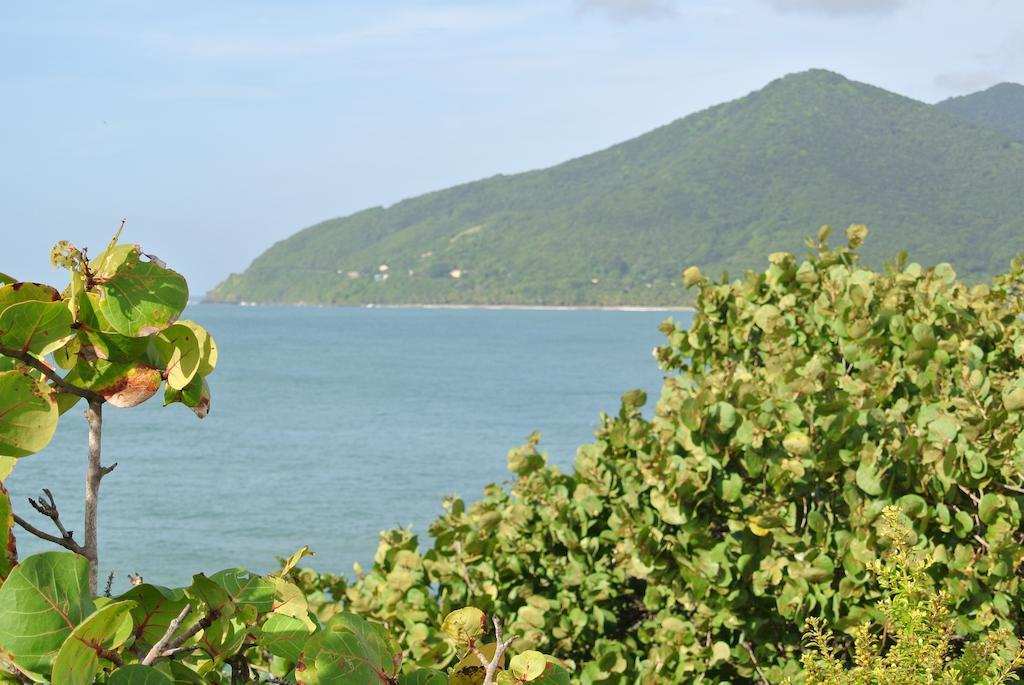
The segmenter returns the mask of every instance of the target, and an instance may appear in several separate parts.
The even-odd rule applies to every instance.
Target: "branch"
[[[163,655],[165,649],[185,619],[191,611],[192,607],[190,603],[186,605],[176,618],[170,622],[167,629],[164,634],[152,647],[141,662],[142,665],[149,666]]]
[[[84,548],[72,539],[67,539],[51,535],[36,528],[17,515],[13,516],[16,523],[28,532],[44,540],[65,548],[77,554],[84,556]]]
[[[504,634],[501,620],[496,616],[491,618],[495,628],[495,652],[489,664],[482,658],[482,654],[474,648],[475,653],[485,667],[485,677],[482,685],[494,685],[494,679],[499,668],[501,659],[515,638],[510,638],[503,641]]]
[[[64,539],[73,541],[73,531],[69,532],[62,523],[59,511],[56,505],[54,497],[49,489],[43,488],[42,493],[47,498],[45,502],[41,496],[38,500],[28,498],[30,505],[39,513],[52,520]]]
[[[41,360],[26,351],[18,350],[0,345],[0,355],[16,359],[41,373],[63,392],[84,398],[90,401],[104,402],[106,398],[93,391],[75,385],[67,381]]]

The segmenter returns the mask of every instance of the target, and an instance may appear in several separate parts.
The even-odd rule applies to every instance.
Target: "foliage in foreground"
[[[668,343],[657,351],[667,377],[653,420],[642,417],[643,393],[627,393],[618,416],[603,416],[595,443],[579,448],[571,475],[546,465],[534,442],[509,454],[512,488],[492,486],[470,507],[456,497],[430,529],[434,544],[423,552],[409,530],[385,531],[372,568],[349,587],[336,579],[307,577],[308,587],[322,587],[344,607],[392,625],[413,660],[427,668],[453,660],[434,624],[450,609],[468,604],[510,619],[519,649],[537,649],[576,662],[579,683],[752,682],[798,676],[803,621],[816,614],[840,632],[881,616],[873,604],[880,595],[870,571],[879,549],[880,515],[887,505],[897,505],[919,535],[933,575],[949,598],[956,631],[962,636],[1024,624],[1021,499],[1024,468],[1024,329],[1020,262],[988,285],[966,286],[947,263],[926,270],[901,258],[881,273],[861,267],[857,251],[867,229],[854,226],[846,248],[829,249],[823,233],[805,261],[784,253],[771,254],[768,270],[731,283],[710,281],[693,268],[685,273],[686,284],[699,287],[693,325],[664,324]]]
[[[1018,680],[1016,672],[1024,666],[1024,651],[1012,633],[994,631],[965,645],[958,656],[952,642],[955,632],[947,592],[935,592],[933,580],[926,572],[928,561],[915,556],[911,548],[912,534],[903,525],[899,508],[889,506],[882,515],[882,533],[891,539],[891,549],[886,559],[873,561],[872,568],[885,595],[879,604],[884,622],[876,627],[866,623],[853,628],[853,666],[847,666],[842,647],[831,630],[815,618],[808,619],[807,648],[802,658],[804,685],[923,685],[937,683],[948,685],[995,685]]]
[[[495,641],[485,641],[486,616],[476,608],[463,608],[447,616],[439,628],[461,659],[448,673],[420,668],[403,674],[403,651],[382,626],[350,613],[338,613],[322,623],[310,612],[303,593],[283,577],[307,553],[304,548],[290,558],[280,574],[259,577],[242,569],[228,569],[212,575],[195,575],[190,587],[174,589],[141,583],[120,596],[95,598],[85,590],[89,563],[83,557],[62,551],[31,556],[16,566],[0,588],[0,681],[37,682],[72,685],[96,682],[112,685],[148,685],[288,682],[303,685],[512,685],[568,685],[568,673],[561,664],[535,651],[524,651],[506,660],[499,622],[495,621]]]
[[[102,409],[105,404],[123,408],[136,406],[152,398],[164,385],[164,404],[183,403],[202,419],[209,412],[210,394],[206,379],[217,363],[217,347],[207,331],[192,321],[178,321],[189,299],[186,279],[135,244],[118,244],[120,229],[101,254],[90,260],[86,252],[63,240],[52,249],[51,262],[70,271],[69,283],[62,291],[42,283],[22,282],[0,273],[0,514],[0,541],[8,542],[6,553],[0,553],[0,581],[5,577],[16,557],[12,529],[14,521],[35,535],[84,556],[89,562],[88,585],[94,593],[97,589],[99,492],[101,480],[118,465],[101,465]],[[48,502],[30,501],[33,507],[56,525],[58,535],[43,532],[12,513],[2,483],[19,459],[40,451],[50,442],[61,416],[84,398],[87,402],[86,418],[89,428],[87,466],[85,470],[84,540],[78,541],[64,526],[51,493],[44,489]]]

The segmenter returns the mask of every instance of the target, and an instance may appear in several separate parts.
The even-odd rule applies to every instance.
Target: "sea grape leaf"
[[[1,272],[0,273],[0,285],[3,285],[16,282],[16,279]]]
[[[145,336],[162,331],[177,320],[188,301],[188,288],[185,279],[178,273],[160,266],[155,261],[142,261],[139,248],[135,245],[110,276],[97,286],[100,295],[98,308],[115,332],[132,337]]]
[[[315,556],[315,552],[310,551],[308,545],[304,545],[289,557],[282,566],[281,570],[278,573],[283,579],[291,570],[295,568],[302,559],[308,556]]]
[[[189,320],[181,320],[179,324],[190,328],[194,333],[200,349],[200,361],[197,373],[202,376],[207,376],[214,371],[218,360],[218,349],[214,339],[205,328],[194,322]]]
[[[55,288],[43,284],[27,282],[16,282],[0,286],[0,312],[15,304],[29,301],[54,302],[61,299],[60,293]]]
[[[159,371],[141,362],[129,363],[119,363],[96,360],[92,362],[80,361],[66,378],[71,383],[95,391],[104,397],[111,405],[121,408],[134,407],[152,397],[159,389],[161,378]]]
[[[146,337],[130,337],[111,332],[106,332],[83,328],[79,330],[78,337],[80,341],[80,353],[84,356],[101,360],[122,363],[134,362],[140,359],[146,352],[149,346],[150,339]]]
[[[174,403],[181,403],[191,409],[199,419],[207,417],[210,407],[210,390],[205,378],[198,375],[183,389],[177,390],[165,384],[164,401],[164,406]]]
[[[9,494],[0,480],[0,584],[5,579],[17,564],[17,553],[16,542],[13,529],[14,523],[13,510],[11,506]]]
[[[450,674],[450,685],[481,685],[485,678],[485,664],[471,651],[466,654],[464,658],[455,665]],[[487,661],[493,658],[496,648],[496,643],[481,644],[479,649]],[[502,668],[505,664],[505,655],[503,653],[498,665]]]
[[[534,650],[526,650],[511,658],[509,665],[509,672],[517,679],[521,681],[528,682],[536,680],[545,670],[547,666],[547,658],[541,653]]]
[[[57,426],[58,416],[56,397],[46,384],[18,371],[0,372],[0,456],[20,458],[42,450],[50,441]]]
[[[291,662],[297,662],[300,658],[304,647],[312,632],[304,622],[297,618],[288,615],[275,613],[265,621],[260,629],[262,638],[258,643],[272,654],[286,659]]]
[[[154,667],[137,664],[129,664],[114,671],[106,681],[107,685],[174,685],[174,681],[162,672]]]
[[[74,628],[95,609],[88,585],[88,561],[83,557],[67,552],[48,552],[28,557],[13,569],[0,589],[0,650],[6,653],[17,666],[33,672],[48,673],[61,647]]]
[[[133,633],[134,643],[147,649],[157,642],[165,633],[171,621],[175,619],[187,603],[187,599],[183,590],[173,589],[145,583],[134,587],[116,598],[121,601],[130,600],[136,604],[131,611],[134,628]]]
[[[176,390],[182,390],[193,380],[199,368],[201,360],[201,353],[200,344],[194,331],[191,327],[181,324],[173,324],[155,336],[153,342],[163,362],[168,386]]]
[[[227,594],[229,602],[237,606],[251,606],[261,613],[272,611],[274,604],[275,587],[268,579],[241,568],[234,568],[220,571],[209,577],[211,581],[221,587]]]
[[[313,635],[308,641],[296,668],[296,676],[300,685],[366,685],[372,683],[388,684],[396,675],[400,668],[402,656],[401,648],[382,626],[350,613],[342,613],[333,617],[321,631]]]
[[[112,243],[106,250],[90,261],[90,269],[96,279],[108,278],[116,274],[119,268],[129,259],[132,254],[140,251],[139,246],[134,244],[120,244]]]
[[[486,623],[486,616],[482,611],[474,607],[467,607],[448,613],[442,624],[442,631],[452,639],[461,643],[476,639],[483,634]]]
[[[4,456],[0,456],[0,482],[4,481],[10,474],[17,462],[16,458]]]
[[[398,680],[398,685],[449,685],[450,681],[443,673],[435,670],[420,669],[413,672],[399,675]]]
[[[9,306],[0,313],[0,345],[32,354],[44,354],[64,344],[72,335],[71,325],[73,322],[71,313],[63,301],[42,302],[38,301],[26,301]]]
[[[123,645],[132,632],[131,610],[135,603],[130,601],[122,601],[108,604],[97,610],[76,626],[60,648],[53,665],[52,678],[53,685],[88,685],[93,682],[100,668],[99,650],[114,650]]]
[[[274,601],[272,609],[274,613],[289,616],[301,621],[311,633],[316,626],[309,617],[309,609],[307,597],[300,587],[282,578],[275,576],[270,576],[266,578],[274,586]]]

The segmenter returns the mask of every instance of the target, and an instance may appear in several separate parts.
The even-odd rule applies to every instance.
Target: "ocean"
[[[616,413],[621,393],[638,387],[648,392],[648,415],[658,397],[663,376],[650,352],[664,341],[657,324],[669,317],[690,321],[690,312],[585,310],[251,307],[192,305],[185,314],[211,331],[219,346],[219,365],[210,379],[213,401],[210,416],[201,422],[181,405],[161,406],[161,394],[136,409],[104,408],[103,462],[120,464],[102,483],[100,513],[101,578],[113,571],[116,589],[127,587],[127,574],[142,574],[148,582],[184,586],[195,572],[240,566],[264,573],[277,567],[275,559],[308,544],[317,554],[307,565],[350,576],[353,562],[370,565],[381,529],[411,525],[425,547],[429,522],[441,512],[441,497],[454,493],[472,502],[486,483],[508,481],[505,454],[537,429],[551,463],[570,470],[576,447],[591,440],[601,412]],[[44,451],[21,460],[6,483],[17,513],[44,529],[46,522],[25,501],[45,487],[52,490],[67,527],[80,530],[86,447],[84,404],[63,416],[56,437]],[[18,547],[22,555],[53,548],[18,529]]]

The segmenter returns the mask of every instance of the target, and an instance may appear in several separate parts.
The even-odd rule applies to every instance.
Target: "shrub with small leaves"
[[[883,619],[881,625],[861,624],[853,629],[852,664],[845,658],[843,646],[818,618],[809,618],[806,635],[807,649],[802,657],[804,685],[922,685],[934,683],[953,685],[995,685],[1018,680],[1018,671],[1024,667],[1024,652],[1018,639],[1009,631],[993,631],[965,644],[957,655],[953,642],[955,628],[947,591],[935,591],[933,579],[926,573],[931,560],[917,556],[911,546],[913,537],[905,522],[906,517],[898,507],[888,507],[882,514],[880,533],[891,541],[890,551],[885,561],[877,559],[870,565],[885,595],[877,607]]]

